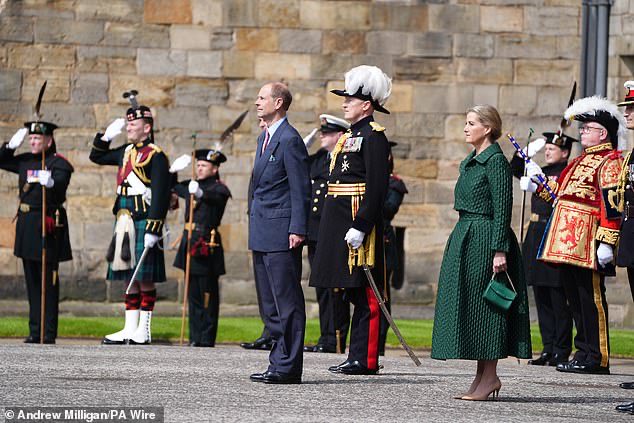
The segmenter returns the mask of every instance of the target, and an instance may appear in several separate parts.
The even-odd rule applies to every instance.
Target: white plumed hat
[[[392,86],[391,79],[379,68],[375,66],[361,65],[349,70],[345,75],[345,90],[332,90],[331,92],[340,96],[355,97],[365,101],[370,101],[376,111],[390,114],[383,106],[391,94]]]

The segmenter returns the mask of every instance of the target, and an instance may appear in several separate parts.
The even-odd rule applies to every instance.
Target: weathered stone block
[[[488,104],[497,107],[498,103],[498,85],[473,85],[473,104]]]
[[[75,64],[75,48],[68,46],[61,46],[36,44],[34,45],[13,45],[8,50],[8,57],[10,66],[15,68],[30,69],[71,69]]]
[[[195,130],[206,130],[210,129],[210,124],[208,118],[208,113],[207,108],[199,107],[175,107],[173,108],[157,108],[158,123],[161,128],[181,128]]]
[[[118,104],[122,106],[122,114],[126,112],[123,107],[127,107],[127,100],[122,97],[123,93],[131,89],[135,89],[139,91],[139,96],[145,104],[150,107],[160,105],[169,105],[173,100],[171,90],[174,85],[174,79],[161,77],[144,77],[136,75],[121,75],[113,74],[110,76],[109,99],[109,103]]]
[[[247,250],[248,236],[248,227],[242,224],[226,224],[222,223],[221,229],[224,251],[243,251]]]
[[[231,125],[240,114],[250,106],[242,105],[238,105],[239,109],[229,108],[226,105],[222,104],[220,105],[210,105],[207,120],[208,118],[212,130],[218,135]],[[234,133],[234,137],[238,134],[250,134],[250,130],[249,123],[257,123],[257,119],[254,114],[252,115],[247,115],[240,128]],[[257,92],[253,92],[254,99],[257,94]],[[223,163],[223,170],[225,166]]]
[[[323,31],[322,40],[322,54],[329,54],[334,53],[337,54],[361,54],[366,52],[365,32],[359,31],[336,30],[329,31]]]
[[[231,29],[221,28],[213,29],[212,31],[210,43],[211,43],[211,50],[227,50],[232,49],[235,43],[234,40],[234,31]],[[235,54],[240,52],[234,51]]]
[[[102,44],[106,45],[119,46],[157,48],[170,48],[169,31],[164,25],[145,25],[114,23],[108,22],[105,26],[104,38]]]
[[[421,179],[435,179],[438,175],[437,160],[412,160],[407,159],[403,160],[395,160],[395,168],[398,169],[398,173],[402,176],[406,176]]]
[[[564,59],[578,60],[580,52],[581,46],[581,39],[578,37],[573,37],[561,36],[556,38],[557,57]]]
[[[492,58],[494,53],[494,40],[493,36],[485,34],[472,34],[459,33],[454,34],[453,47],[453,54],[458,57]]]
[[[279,34],[279,51],[285,53],[318,53],[321,51],[322,37],[321,31],[315,30],[304,30],[282,29]]]
[[[190,0],[144,0],[144,22],[148,23],[167,24],[188,24],[192,22],[192,6]]]
[[[5,218],[0,218],[0,248],[13,248],[14,243],[15,239],[15,225],[12,218],[7,217]]]
[[[189,51],[187,54],[187,76],[217,78],[222,76],[222,52],[194,51]]]
[[[449,181],[454,184],[457,180],[459,175],[459,170],[460,160],[439,160],[437,165],[438,167],[438,181]]]
[[[408,47],[408,35],[406,32],[388,31],[373,31],[366,34],[366,44],[368,53],[373,54],[386,54],[398,56],[404,55]]]
[[[442,115],[438,114],[402,113],[396,116],[396,120],[397,124],[395,130],[395,136],[419,136],[424,135],[430,137],[441,137],[444,133],[444,126],[442,123]]]
[[[188,64],[186,52],[181,50],[153,49],[149,49],[139,48],[137,58],[137,71],[139,75],[184,76],[186,72]]]
[[[211,46],[211,34],[209,28],[205,27],[188,25],[170,25],[170,35],[171,49],[198,50],[209,50]]]
[[[23,76],[24,78],[22,96],[25,101],[32,101],[34,105],[40,89],[44,81],[47,81],[46,94],[45,100],[50,101],[68,101],[70,96],[70,81],[68,72],[53,70],[36,71],[25,71]],[[45,114],[50,111],[50,105],[47,109],[45,102],[42,111]]]
[[[256,0],[233,0],[231,1],[225,1],[223,10],[224,14],[223,19],[224,25],[231,27],[253,27],[258,25],[257,16],[258,11],[257,9],[258,5]]]
[[[21,95],[22,75],[21,71],[11,70],[4,70],[0,72],[0,100],[14,100],[20,99]]]
[[[373,3],[371,9],[371,18],[372,28],[377,29],[424,32],[428,30],[428,6],[424,4],[420,5],[408,4],[409,5]]]
[[[223,0],[191,0],[192,12],[192,23],[196,25],[203,25],[213,27],[218,27],[223,25]]]
[[[429,21],[429,31],[438,31],[450,33],[475,33],[479,32],[480,22],[480,7],[475,5],[460,5],[439,4],[437,5],[428,5]]]
[[[57,103],[55,104],[44,105],[43,110],[44,119],[54,122],[61,127],[72,127],[95,128],[95,119],[93,110],[91,106],[87,105]],[[48,85],[47,87],[47,94],[48,92]]]
[[[296,28],[300,26],[300,0],[260,0],[258,3],[258,26],[263,27],[270,27],[277,28],[281,27],[286,28]]]
[[[289,79],[311,79],[311,56],[307,55],[291,54],[261,53],[255,57],[255,75],[256,79],[278,79],[282,78]]]
[[[424,204],[442,204],[453,205],[454,201],[453,195],[455,184],[455,180],[450,181],[425,181],[423,189],[424,195]]]
[[[459,81],[489,84],[490,83],[496,84],[513,83],[513,62],[509,59],[470,59],[462,58],[456,60],[458,68],[457,72]]]
[[[77,4],[75,9],[78,20],[101,20],[131,22],[141,22],[143,17],[143,0],[112,0],[105,2],[98,0],[83,0]]]
[[[30,117],[32,113],[32,105],[28,102],[16,102],[15,100],[7,101],[0,101],[0,120],[10,122],[15,122],[16,125],[21,125],[28,116]]]
[[[473,105],[473,87],[466,85],[417,85],[414,89],[414,111],[421,113],[461,113]]]
[[[228,96],[228,86],[225,81],[202,80],[192,80],[181,82],[176,84],[174,92],[175,104],[185,106],[196,106],[205,107],[211,104],[223,104]]]
[[[514,82],[518,84],[552,85],[559,86],[568,86],[578,73],[579,69],[578,61],[568,60],[517,60],[515,63],[515,77]]]
[[[245,51],[225,51],[222,56],[223,66],[223,76],[229,78],[253,78],[255,73],[255,52]]]
[[[528,115],[533,114],[537,104],[537,90],[535,86],[529,85],[522,86],[518,85],[512,85],[510,86],[504,86],[500,87],[500,99],[498,111],[502,114],[507,114]]]
[[[352,56],[346,55],[331,54],[329,55],[317,55],[311,56],[311,67],[312,65],[311,75],[313,79],[325,79],[342,80],[345,73],[355,65],[355,63],[364,63],[362,62],[355,62]]]
[[[537,87],[537,106],[533,114],[539,116],[562,116],[567,106],[567,101],[570,95],[572,83],[570,87],[551,87],[547,86],[543,87]],[[622,89],[622,84],[620,88]]]
[[[480,27],[481,31],[490,32],[521,32],[523,29],[524,15],[522,7],[504,6],[480,6]]]
[[[496,37],[496,57],[523,58],[527,59],[532,58],[555,58],[557,54],[557,47],[556,42],[557,38],[553,36],[539,36],[523,34],[511,34],[507,35],[501,34]]]
[[[238,28],[236,31],[236,48],[239,50],[245,50],[259,52],[273,52],[278,51],[278,32],[273,29]]]
[[[43,19],[35,21],[35,41],[40,43],[83,44],[89,45],[98,43],[103,39],[104,33],[104,26],[103,22],[97,21],[87,22],[64,19]]]
[[[414,87],[410,84],[393,82],[392,91],[390,97],[385,105],[387,109],[394,113],[403,112],[412,112],[414,93]]]
[[[0,39],[4,42],[10,41],[23,42],[33,42],[34,38],[34,25],[32,19],[25,17],[10,17],[2,16],[2,23],[0,26]]]
[[[564,35],[577,35],[579,32],[579,28],[581,11],[581,7],[524,7],[525,21],[525,28],[526,32],[553,36]],[[566,22],[566,25],[561,25],[561,22]]]
[[[420,81],[423,82],[453,82],[455,70],[455,65],[453,60],[449,59],[440,59],[418,58],[401,57],[394,59],[394,69],[392,77],[400,79]]]
[[[340,22],[345,22],[347,28],[358,30],[368,30],[371,28],[370,9],[370,4],[365,2],[306,1],[302,1],[300,11],[300,17],[301,27],[305,28],[326,29],[337,29],[341,26]]]
[[[108,97],[107,93],[108,89],[108,74],[100,74],[82,73],[80,74],[74,75],[72,83],[71,100],[75,103],[104,103],[108,101]]]
[[[81,46],[77,48],[77,55],[78,59],[77,66],[77,70],[83,72],[103,72],[107,71],[110,73],[131,74],[136,74],[136,49],[124,47],[97,47],[93,46],[87,47]]]

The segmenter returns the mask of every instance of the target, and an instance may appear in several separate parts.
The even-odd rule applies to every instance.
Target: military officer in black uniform
[[[394,171],[394,161],[391,149],[398,144],[390,140],[390,151],[388,159],[388,166],[390,174],[385,202],[383,207],[384,227],[384,236],[385,256],[386,276],[383,287],[384,293],[384,297],[387,299],[386,306],[390,312],[391,310],[392,299],[391,294],[391,287],[394,283],[393,277],[400,264],[399,255],[395,230],[391,223],[393,219],[398,212],[405,196],[408,192],[404,182]],[[385,316],[381,313],[379,347],[379,355],[384,355],[386,339],[389,325]],[[396,289],[401,288],[395,286]]]
[[[633,298],[634,298],[634,163],[632,159],[632,152],[628,152],[625,156],[624,165],[619,180],[618,192],[623,214],[623,218],[621,224],[619,245],[616,258],[616,265],[627,269],[628,278]],[[634,130],[634,81],[627,81],[624,85],[627,91],[623,102],[619,103],[618,106],[625,107],[624,114],[626,125],[629,130]],[[634,415],[634,402],[618,405],[616,409],[622,412],[628,412]],[[619,385],[624,389],[634,389],[634,382],[624,382]]]
[[[54,344],[57,336],[59,289],[58,266],[60,262],[72,260],[67,215],[63,205],[66,200],[66,193],[73,170],[72,165],[57,152],[53,132],[57,128],[56,124],[41,121],[25,122],[25,128],[18,130],[11,140],[0,147],[0,168],[19,175],[18,181],[20,202],[18,211],[15,238],[14,255],[22,259],[29,303],[29,334],[24,343],[40,343],[42,251],[42,186],[46,187],[46,213],[45,224],[46,238],[45,243],[46,255],[45,322],[44,344]],[[28,132],[30,152],[16,155],[15,151],[22,143]],[[46,170],[42,170],[42,150],[45,150],[45,164]]]
[[[200,149],[195,151],[197,180],[186,180],[175,185],[174,190],[179,197],[186,199],[185,226],[174,264],[175,267],[185,270],[188,229],[189,209],[190,205],[189,200],[191,193],[195,197],[192,232],[190,244],[190,265],[188,298],[189,308],[189,337],[191,346],[200,347],[214,347],[218,324],[219,302],[219,276],[225,274],[224,256],[221,238],[218,228],[224,213],[227,202],[231,195],[227,186],[220,180],[219,165],[227,160],[222,152],[211,149]]]
[[[345,120],[329,114],[322,114],[319,116],[321,124],[319,131],[320,135],[321,148],[309,157],[310,165],[310,174],[312,187],[311,208],[309,217],[307,242],[308,246],[308,258],[312,270],[317,243],[323,203],[326,196],[330,161],[330,155],[339,139],[351,125]],[[316,291],[319,308],[320,330],[320,337],[316,345],[306,345],[303,351],[310,352],[344,353],[345,349],[350,317],[349,303],[343,300],[343,288],[323,288],[317,287]],[[305,141],[306,147],[310,148],[313,137],[307,137]]]
[[[531,199],[531,216],[525,239],[522,245],[522,253],[527,284],[533,287],[540,331],[544,348],[539,358],[527,362],[532,365],[545,365],[554,366],[568,361],[572,346],[572,317],[565,294],[559,268],[549,265],[537,260],[538,251],[549,219],[553,209],[552,204],[545,201],[533,192]],[[567,165],[573,143],[577,140],[564,134],[560,136],[553,132],[543,132],[543,137],[530,143],[527,150],[529,156],[532,157],[543,147],[546,166],[541,169],[550,180],[556,181],[562,171]],[[510,162],[513,175],[519,179],[524,177],[524,160],[516,153]]]
[[[137,274],[135,282],[125,296],[126,311],[124,329],[104,337],[103,344],[151,344],[151,319],[156,299],[155,283],[166,281],[164,256],[160,240],[170,200],[171,179],[168,160],[163,151],[154,143],[153,118],[150,108],[136,103],[136,90],[124,94],[130,101],[132,106],[127,110],[126,119],[117,119],[109,125],[104,134],[98,133],[95,137],[89,159],[99,165],[117,166],[117,195],[113,211],[116,217],[115,232],[107,254],[109,265],[107,279],[129,282],[145,248],[149,250]],[[129,143],[110,149],[110,143],[121,131],[125,125]]]
[[[388,112],[383,106],[391,92],[391,81],[378,67],[361,65],[347,72],[345,76],[345,90],[332,90],[334,94],[344,97],[343,107],[345,119],[351,123],[351,127],[337,143],[332,153],[329,168],[328,190],[322,213],[317,246],[310,279],[310,286],[325,288],[345,288],[347,299],[355,305],[351,329],[351,336],[348,359],[339,365],[330,367],[331,372],[346,374],[376,374],[378,370],[378,351],[380,312],[378,301],[369,285],[363,266],[370,268],[376,284],[382,287],[384,280],[383,234],[383,220],[382,211],[388,185],[389,172],[388,163],[389,145],[382,126],[373,121],[373,111]]]

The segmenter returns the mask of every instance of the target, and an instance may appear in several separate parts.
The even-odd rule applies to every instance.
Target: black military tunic
[[[189,337],[191,345],[200,346],[214,346],[217,332],[219,309],[219,289],[218,278],[225,273],[224,255],[221,237],[218,228],[221,222],[227,202],[231,195],[229,188],[215,176],[198,181],[204,196],[195,200],[193,220],[194,225],[190,243],[190,249],[193,253],[190,260],[190,274],[188,298],[189,316]],[[185,270],[186,264],[186,252],[188,231],[185,227],[174,263],[175,267]],[[186,199],[185,221],[187,225],[189,214],[189,201],[190,195],[188,190],[189,180],[175,184],[174,190],[179,197]]]
[[[40,336],[41,266],[42,244],[41,240],[42,200],[42,186],[37,182],[28,182],[29,177],[34,178],[34,171],[41,170],[41,154],[22,153],[18,155],[4,143],[0,149],[0,168],[19,175],[19,190],[20,204],[17,214],[16,234],[13,254],[23,260],[30,309],[29,318],[30,337],[38,340]],[[45,337],[46,341],[53,341],[57,335],[57,323],[59,288],[59,282],[53,273],[57,271],[59,262],[72,260],[72,256],[66,210],[63,206],[66,200],[66,192],[74,169],[67,160],[55,152],[55,144],[53,144],[46,154],[45,161],[46,169],[50,171],[55,186],[46,189],[46,225],[47,229],[46,244],[47,279]]]
[[[332,154],[328,184],[328,192],[322,213],[317,246],[310,278],[310,286],[324,288],[345,288],[346,298],[355,305],[352,321],[352,329],[348,359],[373,372],[378,370],[378,353],[380,314],[378,302],[369,286],[367,278],[361,266],[364,259],[359,253],[363,250],[368,261],[375,260],[370,269],[377,286],[381,287],[384,281],[383,222],[383,207],[388,186],[389,171],[388,166],[389,144],[381,126],[375,123],[371,115],[351,125],[349,131],[338,141]],[[357,250],[351,250],[344,238],[350,227],[365,233],[363,245]]]
[[[624,194],[624,204],[623,217],[620,230],[620,234],[618,250],[616,256],[616,265],[620,267],[626,267],[632,295],[634,299],[634,164],[632,160],[632,156],[630,153],[627,163],[624,164],[623,184]]]

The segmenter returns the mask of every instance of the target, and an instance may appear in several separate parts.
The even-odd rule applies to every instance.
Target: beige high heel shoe
[[[499,392],[501,388],[501,382],[498,378],[496,382],[493,386],[490,391],[480,396],[476,396],[472,394],[463,396],[461,399],[471,401],[484,401],[489,400],[489,397],[491,397],[493,401],[499,398]]]

